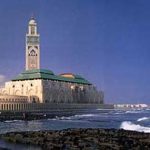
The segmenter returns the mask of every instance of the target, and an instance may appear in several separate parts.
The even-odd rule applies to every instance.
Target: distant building
[[[37,24],[34,18],[31,18],[28,25],[28,32],[26,35],[26,70],[20,74],[15,78],[8,82],[6,82],[4,87],[0,89],[0,109],[5,110],[15,110],[26,109],[26,107],[31,107],[27,104],[40,103],[44,103],[42,104],[49,103],[96,103],[103,104],[104,98],[104,94],[102,91],[98,91],[95,86],[85,79],[79,75],[76,75],[72,73],[67,73],[56,75],[50,70],[40,69],[40,36],[37,31]]]
[[[143,108],[147,108],[150,107],[146,104],[114,104],[114,108],[119,109],[136,109],[141,108],[139,109]]]

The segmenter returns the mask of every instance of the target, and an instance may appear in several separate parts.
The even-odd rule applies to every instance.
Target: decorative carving
[[[39,44],[39,37],[37,36],[28,36],[27,39],[27,44]]]

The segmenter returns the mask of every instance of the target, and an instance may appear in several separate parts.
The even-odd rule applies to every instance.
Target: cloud
[[[6,77],[5,76],[0,74],[0,83],[4,83],[6,79]]]

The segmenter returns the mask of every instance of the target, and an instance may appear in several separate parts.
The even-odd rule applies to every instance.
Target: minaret
[[[26,70],[39,69],[40,69],[40,47],[39,36],[40,36],[37,32],[37,24],[34,18],[32,17],[29,22],[28,27],[28,33],[26,35]]]

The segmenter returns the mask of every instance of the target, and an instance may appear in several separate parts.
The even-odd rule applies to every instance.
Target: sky
[[[33,13],[38,24],[38,31],[40,34],[41,60],[41,68],[52,70],[56,74],[67,72],[70,72],[81,75],[95,85],[99,90],[103,90],[105,94],[105,103],[146,103],[150,104],[150,0],[69,0],[0,0],[0,84],[15,77],[25,69],[25,35],[27,31],[28,22]]]

